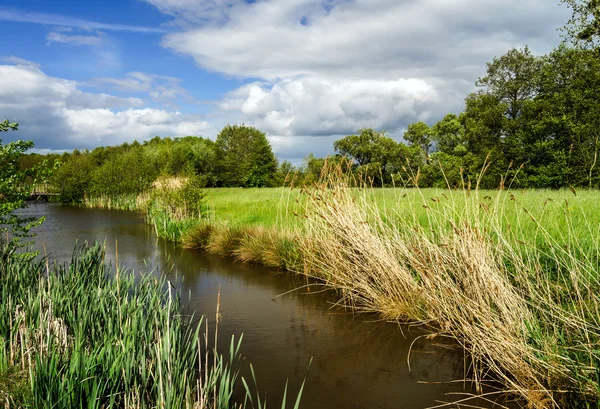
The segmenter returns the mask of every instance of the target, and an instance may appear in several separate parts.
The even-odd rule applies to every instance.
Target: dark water
[[[352,315],[332,306],[335,297],[314,286],[287,293],[307,283],[301,279],[270,270],[233,262],[194,251],[183,250],[170,243],[156,239],[152,231],[137,214],[129,212],[69,208],[43,203],[31,203],[27,213],[47,216],[46,222],[37,229],[36,247],[43,252],[43,243],[50,257],[62,261],[69,259],[76,242],[99,240],[106,243],[108,259],[115,263],[115,246],[118,241],[118,260],[120,265],[143,271],[155,271],[183,281],[180,285],[188,309],[214,317],[219,286],[221,290],[221,311],[223,318],[219,328],[222,351],[226,350],[231,334],[244,334],[242,352],[245,357],[243,373],[247,373],[248,362],[254,364],[259,390],[267,394],[269,406],[278,408],[287,377],[292,392],[297,391],[303,379],[307,377],[301,408],[423,408],[437,405],[441,402],[455,401],[461,397],[447,392],[467,392],[469,385],[447,382],[464,379],[464,356],[459,349],[420,338],[413,344],[410,356],[411,372],[407,364],[409,349],[414,339],[420,335],[418,330],[383,322],[376,322],[374,317],[366,315]],[[306,369],[312,356],[313,361],[307,376]]]

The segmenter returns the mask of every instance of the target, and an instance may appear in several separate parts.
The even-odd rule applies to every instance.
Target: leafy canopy
[[[594,48],[600,46],[600,0],[562,0],[560,1],[571,8],[573,12],[571,18],[563,29],[565,38],[581,48]]]
[[[14,245],[18,245],[21,238],[30,237],[29,231],[33,227],[42,223],[44,218],[25,217],[18,214],[17,210],[25,207],[25,200],[30,196],[34,183],[43,175],[42,168],[45,166],[39,165],[24,171],[18,169],[18,160],[22,154],[33,147],[33,141],[17,141],[4,144],[0,138],[0,233],[3,238],[9,238]],[[5,120],[0,123],[0,132],[16,131],[19,125]]]

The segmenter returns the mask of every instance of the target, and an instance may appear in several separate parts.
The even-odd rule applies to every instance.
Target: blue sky
[[[109,0],[98,1],[48,0],[3,0],[0,4],[0,117],[20,122],[21,131],[3,135],[3,139],[33,139],[39,151],[79,149],[162,136],[199,135],[214,138],[224,124],[246,122],[265,131],[279,157],[297,162],[309,153],[327,155],[334,140],[366,126],[386,131],[399,140],[407,125],[420,119],[432,124],[449,112],[460,112],[465,94],[474,90],[474,81],[485,72],[485,63],[513,48],[528,44],[535,53],[546,53],[561,40],[556,29],[567,21],[570,11],[551,0]]]

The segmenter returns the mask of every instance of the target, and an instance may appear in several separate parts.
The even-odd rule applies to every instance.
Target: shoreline
[[[338,292],[341,303],[358,312],[373,312],[390,321],[425,323],[432,336],[451,337],[464,347],[473,362],[475,380],[482,388],[489,382],[501,382],[505,390],[526,404],[542,407],[598,401],[598,394],[590,374],[595,356],[593,350],[579,354],[573,350],[586,347],[586,337],[592,341],[587,344],[591,349],[599,343],[600,335],[595,328],[595,318],[586,311],[572,313],[579,300],[585,298],[590,305],[600,304],[600,297],[589,295],[588,289],[600,287],[594,277],[596,271],[592,262],[581,257],[581,248],[556,249],[556,238],[544,230],[540,220],[525,208],[519,210],[518,217],[510,216],[508,224],[514,230],[506,229],[508,208],[521,202],[511,192],[499,192],[493,200],[476,191],[463,193],[461,198],[439,196],[415,200],[426,216],[425,224],[413,208],[407,213],[391,215],[371,200],[378,193],[367,189],[354,189],[339,175],[334,174],[314,188],[305,190],[305,213],[297,215],[300,227],[291,228],[238,225],[208,221],[171,220],[163,212],[157,218],[147,211],[147,219],[164,238],[179,242],[185,248],[196,249],[240,262],[252,263],[309,277]],[[572,296],[556,299],[555,290],[539,289],[539,282],[549,284]],[[559,329],[572,332],[562,348],[555,337]],[[537,225],[536,242],[522,245],[519,239],[532,240],[526,233]],[[582,237],[569,236],[579,244]],[[565,359],[576,363],[567,368]],[[510,225],[516,219],[519,226]]]

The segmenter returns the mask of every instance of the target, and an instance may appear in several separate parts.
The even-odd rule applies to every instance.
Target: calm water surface
[[[267,395],[270,407],[280,407],[280,401],[287,377],[292,391],[297,391],[303,379],[307,379],[301,407],[306,409],[361,408],[423,408],[458,399],[456,395],[445,395],[449,392],[465,392],[463,383],[447,383],[464,378],[463,353],[456,348],[436,344],[421,338],[414,343],[410,356],[411,372],[406,364],[411,343],[419,334],[418,330],[383,322],[376,322],[372,316],[350,314],[332,306],[335,297],[314,287],[291,291],[307,284],[301,279],[271,270],[238,263],[179,248],[171,243],[157,239],[150,228],[138,214],[130,212],[70,208],[44,203],[31,203],[26,212],[33,215],[46,215],[47,221],[37,229],[36,248],[44,253],[43,245],[52,260],[69,261],[76,242],[100,240],[106,243],[108,259],[115,263],[115,247],[117,243],[119,265],[141,271],[152,271],[179,280],[187,310],[214,317],[218,290],[221,289],[221,311],[223,318],[219,329],[222,351],[226,350],[231,334],[243,334],[242,353],[245,357],[243,373],[247,373],[248,363],[254,364],[259,390]],[[313,361],[307,376],[306,369],[312,356]]]

